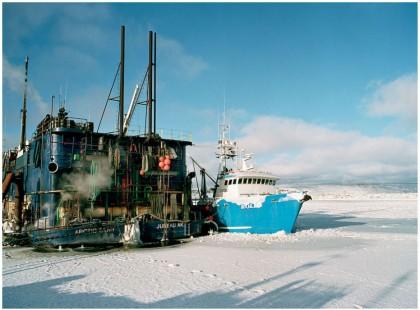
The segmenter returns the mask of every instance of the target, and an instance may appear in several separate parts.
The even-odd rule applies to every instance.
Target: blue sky
[[[217,138],[217,120],[225,99],[233,135],[259,158],[257,163],[264,167],[268,162],[275,173],[288,179],[307,178],[346,182],[355,180],[415,181],[417,173],[417,4],[370,4],[289,4],[283,3],[261,4],[149,4],[145,3],[111,4],[13,4],[3,3],[3,143],[7,148],[18,141],[18,118],[22,100],[21,79],[25,55],[30,57],[29,135],[49,107],[51,95],[66,94],[68,108],[73,115],[89,118],[97,123],[119,60],[119,27],[126,24],[126,108],[134,86],[142,77],[147,64],[147,30],[158,31],[158,128],[171,128],[191,132],[198,148],[192,153],[208,163],[215,152],[210,150]],[[107,111],[105,129],[111,130],[115,127],[116,111],[115,106]],[[138,110],[134,118],[135,128],[144,124],[144,111]],[[348,148],[334,140],[350,139],[348,149],[354,149],[354,153],[343,152]],[[394,154],[396,146],[406,148],[405,155]],[[372,152],[360,153],[366,143],[372,146]],[[259,147],[262,138],[272,147]],[[341,160],[326,162],[327,157]]]

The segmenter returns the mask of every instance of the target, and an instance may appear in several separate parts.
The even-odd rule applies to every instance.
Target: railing
[[[164,128],[159,128],[156,133],[161,137],[165,139],[181,140],[185,141],[192,142],[192,134],[188,132],[184,131],[177,130]],[[130,129],[127,131],[127,135],[134,135],[145,136],[148,134],[141,128],[137,129]]]
[[[85,130],[93,132],[94,128],[94,124],[86,119],[84,118],[68,117],[61,119],[57,117],[53,117],[47,120],[43,119],[32,134],[32,138],[35,138],[50,129],[51,130],[55,128],[76,128],[81,130]]]
[[[60,120],[56,118],[51,118],[45,126],[41,128],[42,133],[48,129],[59,127],[71,128],[88,129],[94,132],[93,124],[82,118],[68,117],[64,120]],[[180,140],[185,141],[192,142],[192,135],[190,132],[172,129],[164,128],[158,128],[157,133],[160,137],[165,139]],[[139,127],[138,129],[129,129],[126,134],[129,136],[146,136],[147,132],[143,128]],[[32,138],[37,137],[41,133],[38,128],[32,133]],[[118,134],[118,131],[106,132],[109,134]]]

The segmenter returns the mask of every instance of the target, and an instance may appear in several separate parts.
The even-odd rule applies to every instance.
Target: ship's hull
[[[85,223],[77,225],[64,227],[56,227],[48,229],[33,230],[29,232],[29,237],[30,241],[33,246],[46,245],[52,246],[69,245],[77,245],[81,244],[85,245],[114,244],[122,243],[124,232],[124,222],[120,221],[114,222],[96,222]]]
[[[140,245],[144,243],[151,243],[169,240],[187,238],[201,234],[203,224],[203,220],[195,220],[186,222],[178,221],[166,221],[157,220],[147,221],[135,220],[131,223],[127,224],[122,221],[106,222],[93,222],[64,227],[57,227],[49,229],[32,230],[28,232],[30,244],[34,246],[46,245],[53,246],[77,245],[81,244],[86,245],[119,244],[126,243]]]
[[[303,201],[286,194],[277,194],[273,195],[250,195],[245,197],[229,198],[224,198],[216,200],[217,212],[217,219],[220,231],[263,234],[268,234],[283,231],[286,233],[294,232],[297,218],[302,207]]]
[[[187,238],[201,234],[203,224],[203,220],[194,220],[187,222],[175,221],[169,222],[159,221],[139,222],[140,232],[140,238],[142,243],[162,241]]]

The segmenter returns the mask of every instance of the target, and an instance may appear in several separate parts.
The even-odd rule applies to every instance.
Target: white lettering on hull
[[[262,206],[262,204],[259,204],[249,203],[247,204],[240,204],[240,208],[243,209],[250,209],[261,208]]]

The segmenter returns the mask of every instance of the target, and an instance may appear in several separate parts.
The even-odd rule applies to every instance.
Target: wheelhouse
[[[262,185],[275,186],[276,184],[276,179],[261,177],[234,177],[236,178],[225,179],[224,182],[224,186],[235,185],[248,185],[253,184]]]
[[[267,173],[249,172],[237,171],[239,172],[230,172],[225,174],[218,182],[218,186],[216,194],[216,197],[225,197],[233,195],[260,195],[275,194],[277,191],[276,185],[278,178],[275,176]]]

